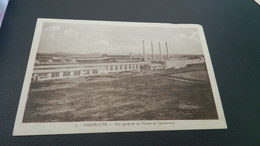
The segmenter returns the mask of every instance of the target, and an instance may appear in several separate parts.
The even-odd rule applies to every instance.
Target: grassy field
[[[83,121],[99,121],[134,120],[173,120],[196,119],[218,119],[206,69],[204,64],[200,64],[183,68],[152,71],[139,71],[115,73],[101,76],[83,77],[72,79],[57,80],[31,83],[28,99],[24,116],[23,122],[60,122]]]

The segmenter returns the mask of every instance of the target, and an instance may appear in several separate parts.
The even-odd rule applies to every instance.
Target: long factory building
[[[75,64],[55,65],[45,65],[35,66],[34,69],[32,77],[32,81],[41,81],[46,80],[57,79],[72,78],[82,76],[88,76],[106,74],[113,72],[129,71],[133,70],[137,70],[141,69],[141,66],[148,63],[149,62],[116,62],[114,63],[108,63],[82,64]]]

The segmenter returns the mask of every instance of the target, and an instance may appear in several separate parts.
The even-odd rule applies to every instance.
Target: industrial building
[[[81,76],[91,76],[96,75],[107,74],[111,72],[117,72],[126,71],[139,70],[141,67],[145,62],[122,62],[118,63],[109,63],[103,64],[105,63],[85,64],[77,64],[49,65],[43,65],[35,66],[34,69],[32,77],[32,81],[41,81],[45,80],[58,79],[73,78]]]
[[[160,57],[156,60],[154,50],[153,43],[151,40],[151,46],[152,56],[150,60],[147,60],[147,56],[145,50],[145,46],[144,41],[142,41],[143,47],[143,54],[133,55],[130,52],[129,55],[116,55],[104,54],[94,57],[89,55],[57,54],[50,54],[38,53],[36,57],[35,64],[33,72],[31,79],[34,82],[47,80],[73,78],[83,76],[89,76],[106,74],[115,72],[130,71],[143,69],[144,70],[154,70],[163,69],[184,67],[189,64],[200,63],[204,62],[204,58],[197,58],[193,59],[180,57],[179,59],[174,58],[170,58],[168,50],[167,42],[165,43],[166,53],[166,59],[162,54],[161,45],[159,41],[159,51]]]

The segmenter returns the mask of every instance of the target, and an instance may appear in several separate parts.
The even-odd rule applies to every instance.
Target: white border
[[[207,129],[226,129],[227,127],[219,93],[210,57],[206,41],[204,34],[203,29],[200,25],[194,24],[181,24],[159,23],[151,23],[129,22],[121,22],[101,21],[79,20],[50,19],[38,18],[35,30],[34,35],[33,41],[29,58],[25,77],[22,90],[18,109],[14,128],[13,132],[13,136],[32,135],[41,135],[62,134],[85,133],[115,132],[122,132],[145,131],[151,131],[174,130],[184,130]],[[211,85],[219,119],[215,120],[168,120],[132,121],[107,121],[85,122],[70,122],[36,123],[22,123],[25,107],[27,101],[27,97],[35,60],[41,35],[42,29],[45,22],[65,23],[82,24],[93,24],[100,25],[98,24],[113,25],[135,26],[156,27],[167,27],[190,28],[197,28],[199,33],[200,39],[202,45],[204,56],[206,63]],[[135,126],[115,126],[115,123],[135,123]],[[101,126],[88,126],[87,124],[93,123],[102,123]],[[142,121],[143,122],[153,123],[156,125],[142,125]],[[161,122],[170,122],[167,124],[157,124]],[[106,124],[108,126],[102,126],[102,124]],[[141,125],[137,125],[139,122]]]

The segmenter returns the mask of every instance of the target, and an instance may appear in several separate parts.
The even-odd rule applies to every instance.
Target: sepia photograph
[[[14,135],[35,135],[104,132],[150,131],[165,130],[208,129],[222,129],[227,128],[211,62],[202,27],[195,24],[146,23],[76,20],[48,19],[38,19],[23,87],[14,130]]]

